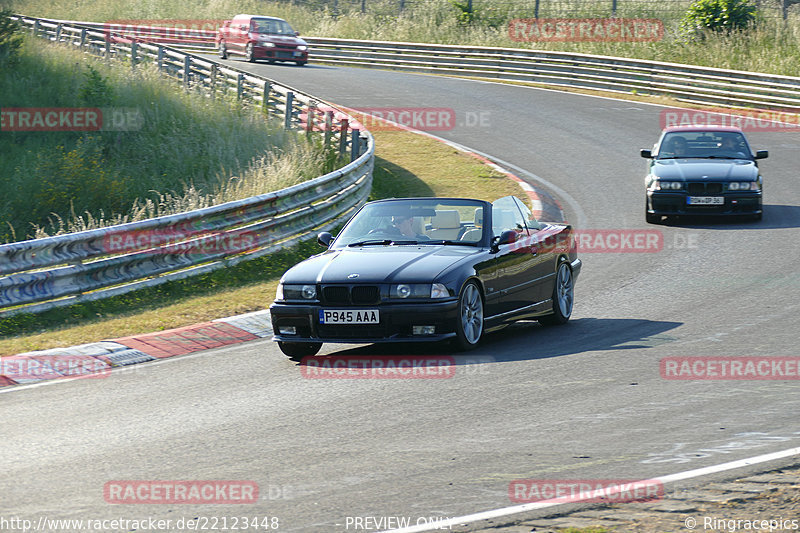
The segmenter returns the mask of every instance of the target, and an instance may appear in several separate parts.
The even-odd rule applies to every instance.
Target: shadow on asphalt
[[[800,206],[788,205],[763,205],[763,219],[759,221],[747,220],[743,217],[698,216],[700,215],[690,216],[666,217],[659,225],[673,227],[718,230],[756,230],[800,227]]]
[[[676,339],[666,333],[683,323],[638,319],[615,319],[581,318],[572,320],[563,326],[545,327],[530,321],[519,322],[499,331],[486,335],[477,349],[467,352],[456,352],[448,342],[434,343],[395,343],[367,345],[337,349],[337,344],[325,344],[325,354],[317,357],[353,358],[369,356],[392,358],[409,357],[452,357],[457,365],[485,364],[497,362],[542,359],[593,351],[643,349],[671,342]]]

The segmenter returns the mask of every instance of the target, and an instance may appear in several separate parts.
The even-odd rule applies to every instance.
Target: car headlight
[[[730,182],[728,185],[728,189],[733,191],[740,190],[758,190],[758,186],[757,182],[753,181],[751,182]]]
[[[450,295],[444,284],[438,283],[432,284],[391,284],[389,294],[390,298],[397,299],[422,298],[431,298],[433,299],[450,297]]]
[[[279,284],[276,293],[276,300],[291,301],[312,301],[317,299],[316,286],[308,284],[307,285],[293,284]]]
[[[306,51],[308,48],[308,46],[304,45],[299,45],[298,47],[297,45],[297,50],[300,51]]]
[[[682,189],[683,185],[682,182],[674,181],[665,181],[658,180],[656,183],[656,190],[677,190]]]
[[[390,298],[398,298],[402,299],[413,298],[426,298],[430,297],[430,284],[394,284],[390,286]]]

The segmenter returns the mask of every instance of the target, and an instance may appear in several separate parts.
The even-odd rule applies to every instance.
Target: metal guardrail
[[[312,61],[335,64],[496,79],[617,92],[669,96],[677,100],[696,104],[733,107],[751,107],[800,111],[800,78],[661,62],[572,53],[510,48],[475,47],[321,38],[305,38],[313,47]]]
[[[184,213],[94,230],[0,245],[0,316],[39,311],[74,303],[99,299],[218,269],[273,252],[309,237],[312,229],[328,229],[338,224],[342,217],[365,201],[371,188],[374,159],[374,143],[371,134],[356,127],[360,124],[350,116],[310,96],[262,77],[239,71],[169,47],[133,41],[82,26],[50,20],[18,17],[34,35],[78,47],[90,53],[126,60],[134,67],[142,61],[153,61],[162,72],[179,80],[186,86],[214,95],[230,94],[259,106],[266,114],[282,118],[286,127],[321,136],[325,144],[343,151],[349,148],[351,162],[338,170],[297,185],[254,197]]]
[[[683,102],[711,106],[736,107],[753,107],[761,109],[778,109],[789,112],[800,112],[800,78],[671,63],[574,53],[512,48],[483,47],[309,37],[303,37],[311,45],[310,62],[484,78],[623,93],[667,96]],[[210,53],[214,50],[215,31],[192,30],[184,45],[194,50]],[[133,31],[137,38],[159,40],[165,33],[164,28],[136,27]],[[114,29],[122,34],[132,34],[130,28],[88,22],[98,28]],[[168,34],[176,41],[180,40],[180,32],[173,29]]]

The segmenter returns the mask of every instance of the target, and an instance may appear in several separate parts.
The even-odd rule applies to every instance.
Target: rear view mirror
[[[499,246],[509,244],[516,242],[517,238],[517,232],[513,230],[504,230],[500,235],[493,238],[491,245],[492,253],[497,253]]]
[[[318,244],[327,248],[329,247],[333,239],[332,233],[326,232],[322,232],[318,234],[318,238],[317,240]]]

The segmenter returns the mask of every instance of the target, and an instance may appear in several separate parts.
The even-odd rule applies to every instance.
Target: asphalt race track
[[[584,252],[573,319],[564,327],[546,328],[527,322],[488,336],[477,351],[457,357],[458,366],[452,379],[310,380],[267,339],[115,371],[110,377],[14,387],[0,393],[2,407],[0,471],[0,517],[98,519],[229,517],[278,517],[280,531],[326,532],[375,530],[359,517],[451,517],[513,505],[507,489],[514,479],[647,479],[800,446],[800,382],[793,380],[663,380],[658,363],[667,356],[799,356],[797,337],[800,285],[800,190],[797,173],[800,133],[783,131],[747,133],[753,147],[771,151],[761,166],[765,179],[765,213],[762,222],[685,220],[657,226],[644,224],[644,162],[637,150],[651,147],[660,130],[660,106],[459,79],[327,66],[251,65],[239,60],[229,62],[349,108],[452,108],[454,127],[432,133],[499,159],[521,177],[557,196],[569,220],[581,229],[660,230],[661,249],[632,253]],[[242,505],[110,504],[103,495],[107,482],[122,480],[249,480],[261,487],[258,503]],[[448,352],[420,345],[390,347],[325,345],[322,353],[440,355]],[[684,481],[681,487],[706,484],[708,477]],[[274,295],[264,294],[265,307]]]

